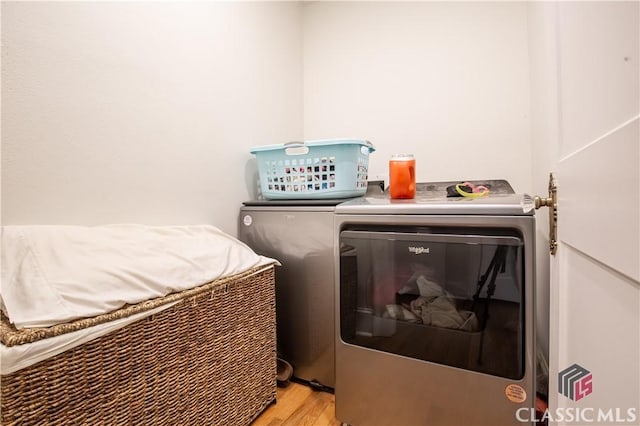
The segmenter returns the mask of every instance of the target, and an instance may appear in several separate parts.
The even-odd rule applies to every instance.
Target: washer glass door
[[[384,227],[369,229],[354,226],[340,231],[340,328],[342,340],[349,344],[512,379],[522,379],[524,368],[524,344],[523,239],[516,230],[421,227]]]

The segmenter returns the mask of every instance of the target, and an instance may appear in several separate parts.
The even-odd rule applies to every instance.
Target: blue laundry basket
[[[366,191],[369,155],[376,150],[369,141],[346,139],[329,139],[300,142],[291,142],[283,144],[261,146],[252,148],[251,153],[256,155],[262,196],[267,200],[284,199],[314,199],[347,198],[363,195]]]

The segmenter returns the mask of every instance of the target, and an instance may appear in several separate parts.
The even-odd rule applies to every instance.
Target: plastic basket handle
[[[363,154],[368,153],[373,153],[375,150],[375,148],[371,142],[367,140],[365,140],[365,145],[361,147],[363,148],[361,150]]]
[[[309,149],[304,142],[297,141],[293,141],[284,144],[285,150],[286,155],[291,155],[289,156],[298,155],[304,155],[309,153]]]

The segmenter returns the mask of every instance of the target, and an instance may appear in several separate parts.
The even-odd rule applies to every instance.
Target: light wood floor
[[[309,386],[292,382],[285,388],[277,388],[277,402],[268,407],[250,426],[339,426],[342,424],[335,417],[335,400],[334,395],[326,392],[312,390]]]

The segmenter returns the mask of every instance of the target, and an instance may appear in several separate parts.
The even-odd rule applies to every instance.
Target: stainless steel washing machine
[[[304,381],[318,389],[331,391],[335,383],[334,339],[334,288],[333,225],[335,205],[346,200],[261,200],[246,202],[240,209],[238,229],[239,238],[259,254],[275,258],[282,263],[276,270],[276,296],[277,344],[279,356],[292,364],[294,377]]]
[[[447,188],[456,182],[420,184],[414,200],[390,200],[387,194],[367,196],[338,205],[335,210],[336,354],[336,418],[352,426],[439,425],[523,425],[516,415],[518,409],[535,407],[534,258],[534,217],[529,197],[515,194],[506,181],[485,181],[491,188],[490,195],[479,198],[447,198]]]

